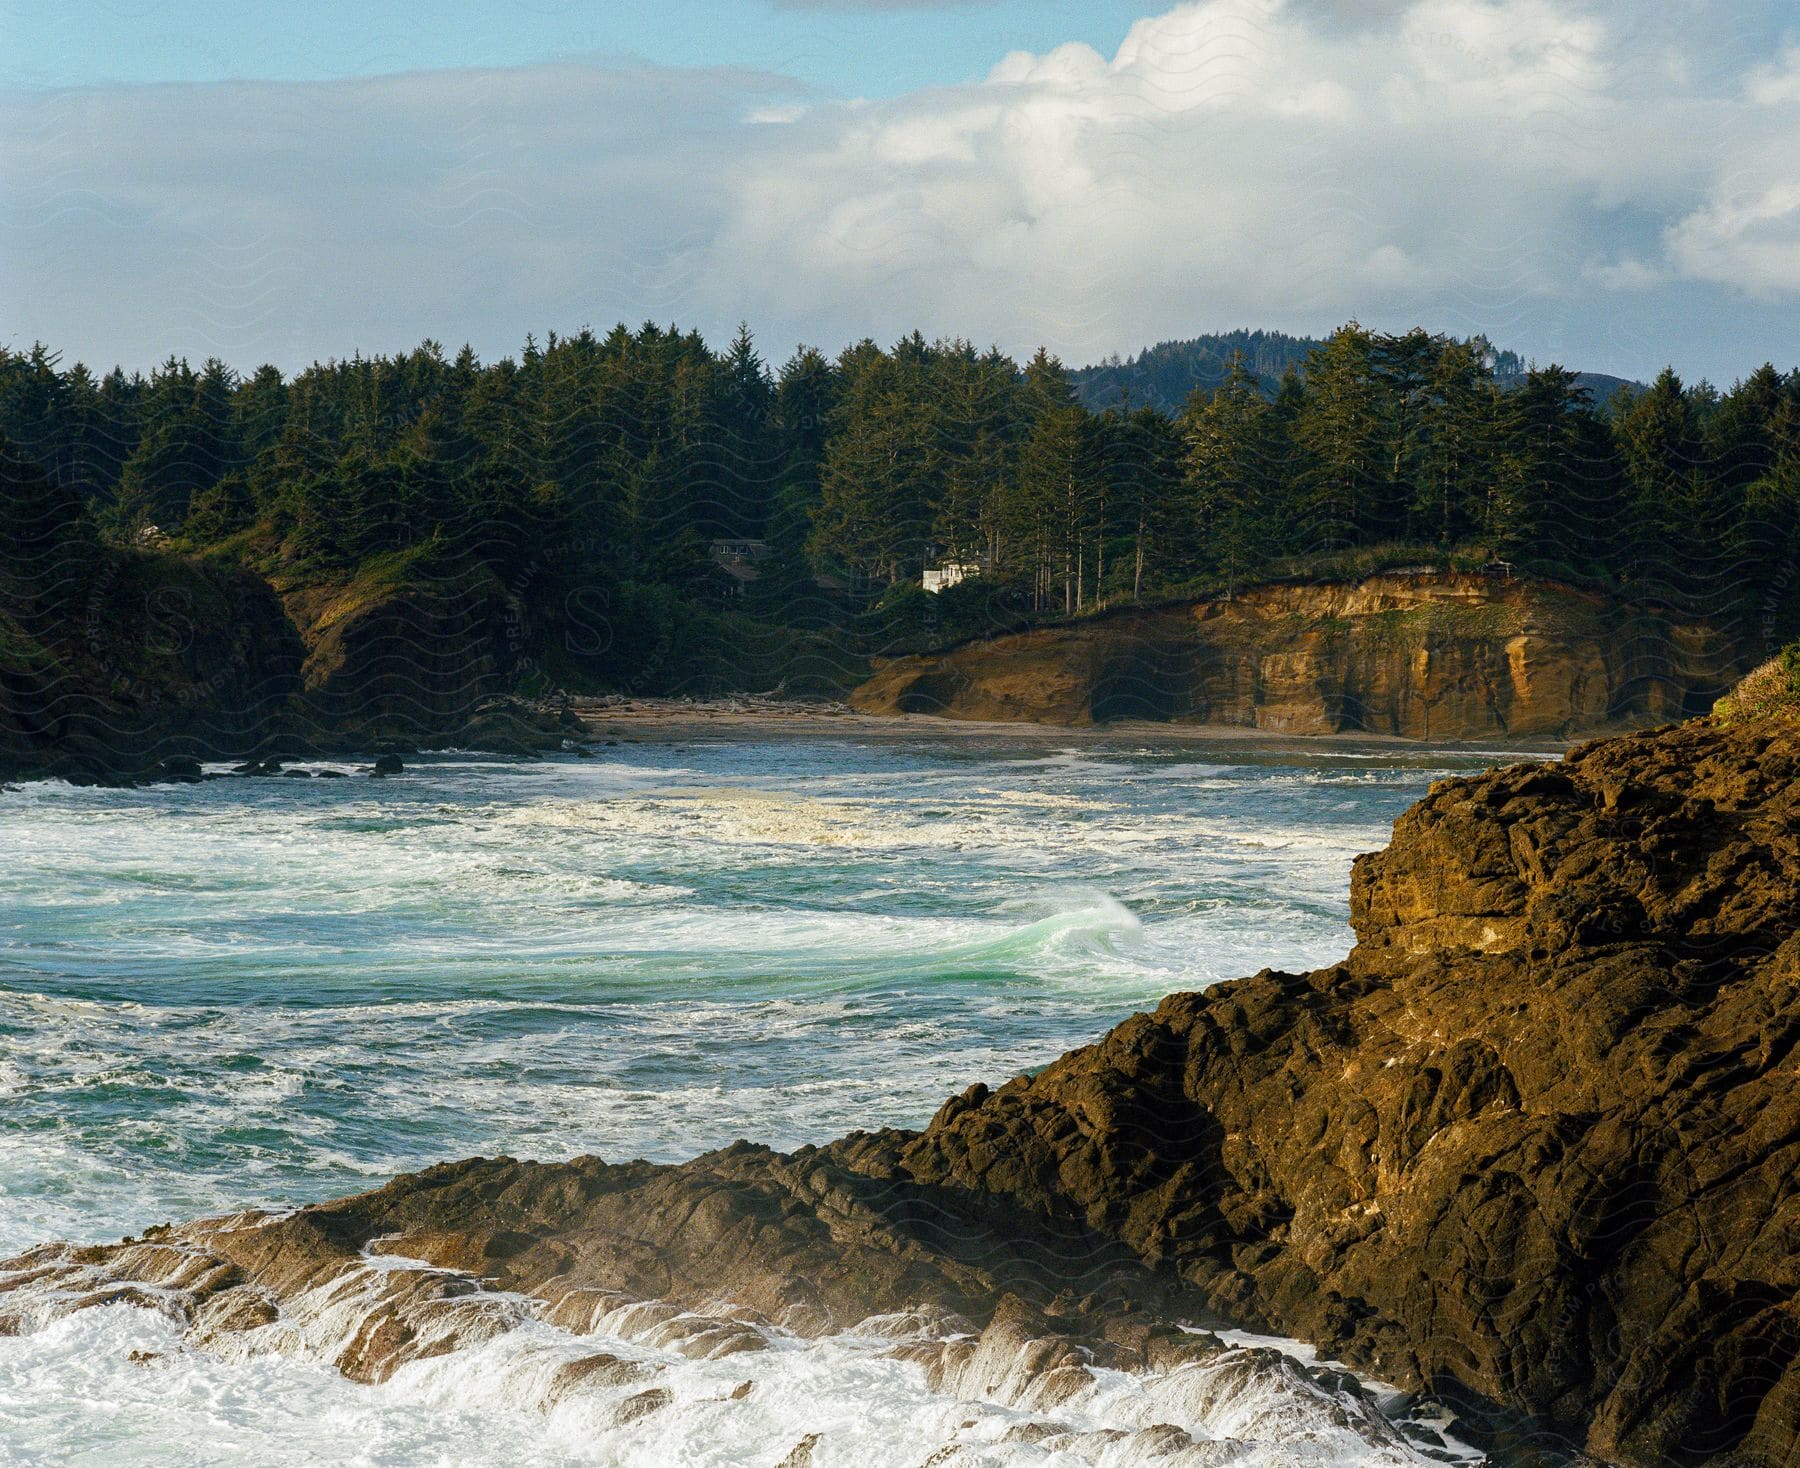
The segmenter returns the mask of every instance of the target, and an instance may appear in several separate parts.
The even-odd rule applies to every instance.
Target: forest
[[[1255,333],[1173,413],[1128,397],[1100,412],[1083,405],[1076,375],[1043,350],[1024,363],[963,341],[858,342],[834,358],[805,347],[774,369],[745,328],[721,350],[674,326],[551,335],[493,363],[427,341],[411,353],[320,362],[295,375],[171,359],[146,376],[64,364],[48,346],[0,353],[0,417],[13,570],[58,545],[59,565],[109,546],[187,555],[293,578],[349,577],[374,564],[396,575],[488,573],[521,604],[558,677],[627,686],[679,679],[692,641],[737,624],[823,632],[867,650],[893,650],[1117,606],[1223,591],[1261,577],[1345,574],[1412,562],[1530,571],[1716,618],[1763,642],[1795,632],[1794,556],[1800,531],[1800,371],[1757,366],[1727,390],[1668,371],[1599,405],[1571,370],[1524,365],[1480,339],[1372,332],[1352,322],[1303,352]],[[600,606],[626,634],[585,660],[587,613]],[[921,573],[945,564],[972,568],[963,584],[927,597]],[[751,542],[753,575],[727,575],[715,545]]]

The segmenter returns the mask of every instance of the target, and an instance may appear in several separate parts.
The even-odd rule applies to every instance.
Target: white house
[[[961,563],[949,562],[936,569],[926,569],[923,573],[923,588],[925,592],[935,594],[981,573],[980,563],[970,562]]]

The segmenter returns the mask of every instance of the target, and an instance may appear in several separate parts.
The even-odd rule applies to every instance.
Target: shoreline
[[[574,700],[570,707],[591,740],[630,742],[743,742],[787,738],[1014,740],[1232,747],[1265,753],[1398,755],[1443,752],[1559,755],[1587,740],[1631,731],[1623,726],[1595,729],[1572,736],[1519,736],[1503,734],[1477,739],[1424,741],[1364,731],[1311,734],[1215,723],[1137,720],[1082,724],[961,719],[927,714],[868,714],[841,704],[788,702],[759,698],[700,700],[625,697]]]
[[[541,723],[481,731],[474,737],[373,738],[365,741],[342,735],[266,736],[255,749],[156,749],[137,758],[42,755],[34,759],[0,756],[0,788],[45,779],[126,788],[172,782],[162,765],[181,758],[232,764],[276,749],[291,764],[312,761],[367,762],[386,752],[414,756],[471,751],[526,758],[637,743],[748,743],[817,740],[979,742],[1208,749],[1282,758],[1425,758],[1445,754],[1468,759],[1492,756],[1497,761],[1556,758],[1587,741],[1640,731],[1640,725],[1616,724],[1559,736],[1524,736],[1501,733],[1474,739],[1421,740],[1366,731],[1308,733],[1196,721],[1125,720],[1083,724],[965,719],[929,714],[877,714],[861,712],[841,703],[746,696],[703,699],[603,695],[573,697],[562,705],[538,704]]]

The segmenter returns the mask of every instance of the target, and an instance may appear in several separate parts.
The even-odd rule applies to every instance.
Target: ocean
[[[426,756],[396,779],[237,779],[121,791],[38,782],[0,795],[0,1258],[47,1240],[107,1241],[168,1220],[337,1197],[438,1160],[477,1155],[675,1160],[746,1137],[784,1149],[879,1125],[921,1126],[948,1094],[1037,1068],[1167,993],[1269,968],[1310,969],[1348,951],[1348,867],[1435,778],[1517,756],[1474,752],[1281,752],[1256,746],[955,738],[626,743],[593,760]],[[582,1346],[520,1310],[519,1328],[482,1347],[412,1364],[379,1388],[343,1382],[314,1351],[202,1353],[158,1312],[121,1305],[81,1312],[0,1341],[0,1462],[25,1464],[775,1464],[807,1437],[815,1467],[888,1463],[1090,1464],[1145,1461],[1145,1429],[1165,1422],[1243,1450],[1215,1461],[1280,1464],[1431,1461],[1430,1437],[1360,1433],[1303,1373],[1280,1370],[1109,1380],[1029,1433],[1019,1405],[938,1394],[877,1335],[776,1339],[754,1357],[666,1361],[622,1324],[612,1349],[651,1361],[674,1396],[668,1408],[627,1423],[546,1403],[534,1383]]]

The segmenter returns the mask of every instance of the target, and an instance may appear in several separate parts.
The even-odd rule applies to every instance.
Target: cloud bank
[[[1800,348],[1800,51],[1731,50],[1693,9],[1693,33],[1624,7],[1567,0],[1423,0],[1393,4],[1204,0],[1137,23],[1112,58],[1080,45],[1004,58],[983,81],[876,103],[822,101],[769,74],[566,65],[325,83],[119,88],[12,97],[0,105],[0,299],[12,343],[41,336],[91,360],[143,365],[169,350],[294,366],[322,354],[396,349],[429,334],[491,353],[514,349],[528,329],[673,318],[716,334],[747,317],[777,354],[798,339],[835,347],[866,333],[955,332],[1023,351],[1041,342],[1073,360],[1238,323],[1314,330],[1346,319],[1474,332],[1595,368],[1644,372],[1663,360],[1721,377]]]

